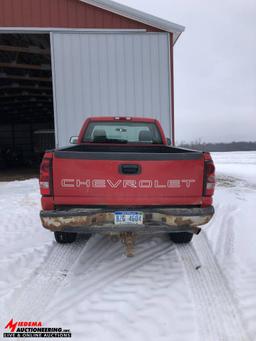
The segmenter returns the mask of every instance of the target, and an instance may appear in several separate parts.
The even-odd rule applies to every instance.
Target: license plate
[[[118,212],[115,212],[115,224],[118,225],[126,224],[139,225],[143,224],[143,213],[141,212],[127,212],[122,211]]]

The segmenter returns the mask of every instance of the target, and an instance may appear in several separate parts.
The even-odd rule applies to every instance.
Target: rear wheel
[[[184,244],[191,242],[192,238],[193,238],[193,234],[188,232],[181,232],[177,233],[170,233],[169,236],[172,242],[179,244],[185,243]]]
[[[57,231],[59,232],[54,232],[56,242],[60,243],[61,244],[67,244],[72,243],[76,240],[77,234],[78,233],[71,233],[61,232]]]

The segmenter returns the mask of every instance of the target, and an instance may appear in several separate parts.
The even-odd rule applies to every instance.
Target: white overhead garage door
[[[167,33],[140,33],[136,32],[104,33],[68,33],[52,33],[52,54],[54,89],[56,142],[59,147],[67,145],[70,136],[77,135],[84,120],[90,116],[130,116],[153,117],[160,120],[167,136],[171,136],[171,110],[170,53],[170,47]]]

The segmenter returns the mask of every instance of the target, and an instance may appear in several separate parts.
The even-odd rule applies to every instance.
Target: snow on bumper
[[[186,232],[199,233],[200,229],[199,226],[206,224],[210,221],[214,213],[214,208],[211,206],[203,208],[166,208],[138,209],[138,211],[143,212],[144,220],[142,225],[118,225],[114,224],[114,214],[115,210],[111,209],[76,209],[45,211],[41,211],[40,216],[43,226],[47,229],[54,231],[74,232],[83,233],[109,233],[130,232],[143,233]]]

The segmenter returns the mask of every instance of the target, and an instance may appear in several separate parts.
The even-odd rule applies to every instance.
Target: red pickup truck
[[[40,215],[43,226],[55,233],[56,241],[60,243],[69,243],[74,242],[78,233],[90,235],[96,233],[109,234],[121,237],[127,247],[131,249],[136,234],[168,233],[171,240],[177,243],[187,243],[191,241],[193,234],[198,234],[201,226],[209,222],[215,212],[212,203],[215,184],[215,168],[209,153],[179,148],[171,146],[163,131],[159,122],[153,119],[126,117],[93,117],[86,120],[80,132],[79,137],[72,137],[71,141],[74,145],[46,152],[41,164],[40,175],[40,187],[42,198],[42,210]]]

